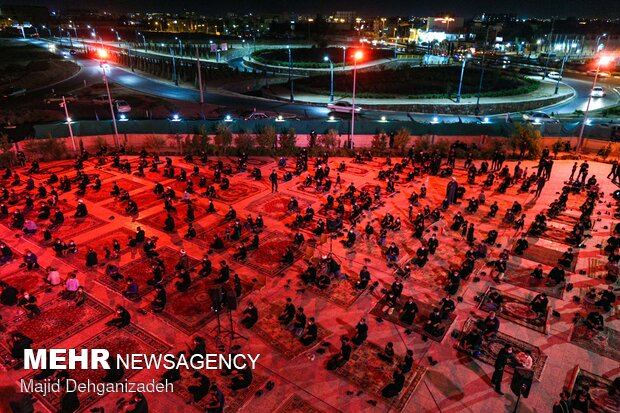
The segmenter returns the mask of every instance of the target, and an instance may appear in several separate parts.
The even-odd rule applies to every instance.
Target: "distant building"
[[[464,18],[460,17],[441,16],[439,17],[430,17],[426,18],[426,31],[431,31],[454,32],[464,27]]]
[[[42,24],[46,24],[49,18],[49,11],[47,7],[41,6],[17,5],[0,5],[0,20],[7,20],[22,24],[28,23],[36,25]]]
[[[330,15],[330,20],[335,23],[348,23],[350,24],[355,22],[356,16],[356,12],[352,11],[336,11],[331,17]]]

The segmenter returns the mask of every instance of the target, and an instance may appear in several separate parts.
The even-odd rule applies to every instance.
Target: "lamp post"
[[[67,123],[74,152],[77,151],[77,150],[73,133],[71,125],[71,119],[69,116],[68,111],[67,104],[64,94],[62,97],[62,101],[61,105],[64,109],[67,121]]]
[[[565,54],[565,55],[562,60],[561,66],[558,78],[557,79],[554,94],[558,94],[560,81],[562,78],[562,76],[566,61],[568,60],[569,54]]]
[[[177,40],[179,44],[179,56],[182,56],[182,44],[181,40],[177,37],[175,37],[175,40]]]
[[[485,69],[486,45],[487,45],[490,26],[488,24],[487,27],[484,44],[483,45],[483,52],[481,64],[481,72],[477,97],[475,109],[475,114],[478,115],[479,109],[479,104],[481,95]]]
[[[103,77],[107,92],[109,105],[111,113],[113,123],[115,142],[117,149],[120,145],[115,115],[113,106],[107,77],[106,72],[106,68],[104,64],[103,65],[103,60],[100,61],[100,66],[103,72]],[[100,49],[99,54],[102,59],[107,57],[107,53],[104,49]]]
[[[287,46],[288,51],[289,67],[289,71],[288,78],[290,86],[290,102],[294,102],[294,86],[292,76],[292,54],[290,46]]]
[[[147,49],[147,45],[145,37],[145,35],[140,32],[137,33],[137,34],[142,37],[143,41],[144,48],[145,52]]]
[[[460,75],[460,79],[459,84],[458,91],[456,99],[456,103],[460,103],[461,97],[462,84],[464,75],[464,72],[466,64],[468,58],[471,58],[471,54],[467,54],[463,59],[462,67]]]
[[[394,50],[394,59],[398,58],[397,57],[397,48],[399,37],[397,37],[399,36],[395,37]]]
[[[608,56],[601,56],[598,61],[595,74],[590,92],[590,95],[587,103],[583,121],[581,127],[576,147],[576,149],[578,152],[582,143],[583,135],[587,121],[588,116],[591,102],[592,100],[592,94],[597,81],[600,70],[601,65],[605,65],[609,63],[612,59]]]
[[[356,81],[357,61],[363,57],[362,52],[358,50],[353,55],[354,59],[353,80],[352,103],[352,112],[351,129],[350,144],[350,148],[354,147],[353,146],[354,133],[355,113],[355,103],[356,85]]]
[[[345,46],[341,47],[343,48],[343,70],[346,66],[346,51],[347,47]]]
[[[607,33],[603,33],[602,35],[597,36],[596,43],[595,53],[599,52],[599,48],[600,42],[602,39],[602,38],[607,36]]]
[[[200,103],[203,104],[204,102],[204,98],[202,80],[201,69],[199,48],[197,44],[196,46],[197,66],[198,81],[199,85],[200,93]]]
[[[332,103],[334,100],[334,65],[330,58],[328,56],[324,56],[324,61],[329,62],[330,68],[330,98],[329,102]]]

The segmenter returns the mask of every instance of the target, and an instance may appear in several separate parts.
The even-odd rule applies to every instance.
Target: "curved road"
[[[327,108],[297,103],[288,103],[223,91],[205,91],[204,95],[205,101],[211,104],[243,110],[258,110],[292,114],[303,119],[324,119],[331,113]],[[155,96],[186,101],[199,102],[199,90],[176,86],[170,83],[134,73],[123,67],[111,65],[108,74],[109,80],[122,86]],[[76,76],[44,89],[30,92],[26,96],[15,99],[30,99],[34,97],[44,97],[52,86],[58,94],[65,94],[85,84],[99,83],[102,78],[102,71],[97,60],[71,56],[69,57],[83,68]],[[592,77],[576,75],[572,78],[564,77],[563,82],[577,91],[576,96],[569,101],[543,109],[547,113],[571,113],[577,110],[585,110],[592,82]],[[436,115],[385,111],[365,110],[360,117],[372,119],[379,119],[383,116],[391,120],[413,120],[426,123],[432,120]],[[604,98],[594,98],[590,106],[590,111],[618,103],[620,84],[617,79],[607,78],[598,83],[605,88],[608,95]],[[479,122],[480,118],[472,116],[437,115],[438,120],[448,122],[458,121],[467,122]],[[46,48],[48,43],[41,40],[27,40]],[[506,115],[494,115],[497,117]]]

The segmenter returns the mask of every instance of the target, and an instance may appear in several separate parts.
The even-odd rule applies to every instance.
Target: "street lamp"
[[[169,48],[171,55],[172,59],[173,71],[173,79],[177,87],[179,84],[176,69],[175,57],[173,48],[171,47]]]
[[[462,83],[464,75],[465,66],[468,58],[471,58],[471,54],[467,54],[463,59],[462,67],[461,71],[459,84],[458,91],[456,99],[456,103],[460,103],[461,97]]]
[[[597,81],[600,70],[600,67],[609,64],[613,59],[609,56],[601,56],[598,60],[596,70],[591,89],[585,112],[576,147],[576,149],[578,152],[582,143],[583,135],[585,127],[588,121],[588,117],[590,106],[592,99],[592,94]]]
[[[175,37],[175,40],[177,40],[179,44],[179,56],[182,56],[182,44],[181,40],[177,37]]]
[[[565,54],[565,55],[562,60],[561,66],[558,78],[557,79],[554,94],[558,94],[560,81],[562,78],[562,76],[566,61],[568,60],[569,54]]]
[[[599,52],[600,51],[599,48],[600,42],[602,39],[602,38],[607,36],[607,33],[603,33],[602,35],[597,36],[596,43],[595,53]]]
[[[352,114],[351,127],[350,148],[353,148],[354,130],[355,114],[356,110],[355,105],[356,81],[357,61],[363,57],[363,53],[359,50],[353,54],[354,59],[353,80],[352,104]]]
[[[137,33],[137,34],[142,37],[145,51],[147,50],[147,45],[145,37],[145,35],[140,32]]]
[[[346,66],[346,51],[347,47],[345,46],[341,47],[343,48],[343,70]]]
[[[394,59],[398,58],[397,57],[397,48],[399,37],[397,36],[395,37],[394,50]]]
[[[292,55],[290,46],[287,46],[288,52],[289,67],[289,71],[288,78],[290,86],[290,101],[293,102],[294,100],[294,88],[292,76]]]
[[[324,56],[324,61],[329,62],[330,68],[330,103],[334,101],[334,65],[330,58],[328,56]]]
[[[100,67],[102,68],[104,81],[106,88],[108,99],[110,109],[113,123],[115,138],[115,143],[118,149],[120,144],[117,127],[116,119],[113,106],[107,77],[106,72],[106,67],[103,63],[102,59],[100,62]],[[99,56],[103,59],[107,56],[107,52],[103,49],[99,49]]]

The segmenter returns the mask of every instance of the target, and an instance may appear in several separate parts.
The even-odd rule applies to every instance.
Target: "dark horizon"
[[[207,15],[220,15],[230,12],[240,14],[256,13],[258,14],[287,12],[328,14],[339,10],[346,11],[353,11],[365,16],[375,15],[390,16],[430,16],[446,14],[468,18],[484,13],[515,14],[520,17],[536,17],[541,18],[554,16],[563,17],[618,18],[620,14],[620,7],[614,6],[614,2],[610,0],[592,3],[575,0],[550,0],[543,2],[526,4],[513,0],[499,4],[489,0],[471,0],[467,3],[450,0],[439,0],[427,5],[423,4],[412,6],[410,2],[403,0],[394,0],[380,3],[368,0],[358,0],[354,2],[342,0],[325,1],[321,0],[311,3],[294,5],[284,0],[274,0],[258,2],[247,0],[238,0],[234,4],[218,3],[211,7],[203,1],[195,0],[185,0],[180,7],[178,2],[167,0],[153,0],[146,2],[123,0],[90,0],[87,7],[80,7],[72,0],[7,0],[0,1],[0,5],[5,4],[35,5],[46,6],[51,10],[82,9],[95,9],[109,11],[115,13],[138,12],[175,12],[192,11]]]

